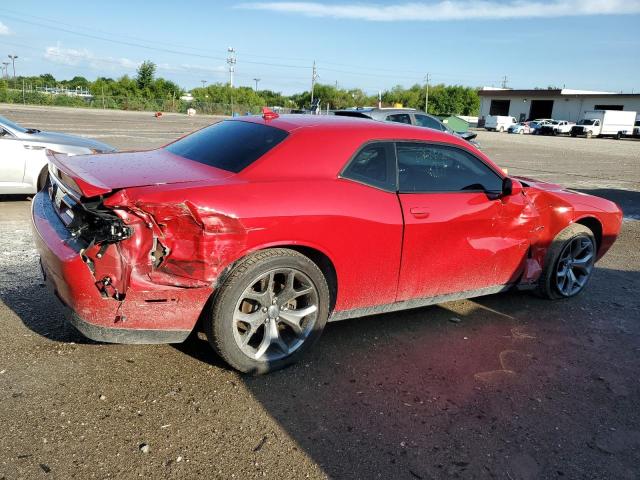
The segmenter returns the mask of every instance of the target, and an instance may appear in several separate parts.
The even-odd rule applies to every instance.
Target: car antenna
[[[279,117],[279,115],[278,114],[267,107],[263,107],[262,110],[262,116],[264,120],[269,120],[274,119]]]

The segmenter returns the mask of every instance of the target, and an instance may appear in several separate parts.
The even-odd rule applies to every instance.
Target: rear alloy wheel
[[[216,295],[211,319],[207,323],[207,335],[214,349],[233,367],[242,372],[258,374],[280,369],[296,361],[319,337],[326,323],[328,314],[329,292],[325,278],[316,264],[306,257],[294,251],[286,249],[269,249],[250,256],[235,267]]]
[[[577,295],[585,288],[593,272],[596,253],[596,245],[592,231],[583,225],[573,224],[563,230],[554,240],[548,252],[542,274],[539,281],[538,292],[541,296],[552,299],[567,298]]]

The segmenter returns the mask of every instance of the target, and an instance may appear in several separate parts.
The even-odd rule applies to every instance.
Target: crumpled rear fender
[[[136,289],[160,285],[181,288],[213,287],[222,272],[234,259],[234,254],[243,250],[246,243],[246,231],[238,218],[206,208],[200,208],[188,200],[178,203],[148,203],[132,201],[128,198],[126,190],[121,190],[104,201],[105,206],[113,208],[115,213],[135,232],[130,238],[117,244],[116,249],[122,261],[119,272]]]

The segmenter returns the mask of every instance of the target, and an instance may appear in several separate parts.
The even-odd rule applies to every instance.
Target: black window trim
[[[404,192],[400,191],[399,180],[399,169],[397,151],[397,144],[402,143],[414,143],[459,149],[467,153],[480,162],[498,177],[502,182],[506,176],[503,171],[497,171],[493,166],[488,164],[486,161],[464,146],[445,142],[440,142],[431,140],[413,139],[391,139],[372,139],[365,142],[352,154],[339,173],[337,178],[351,181],[377,189],[382,191],[405,195],[412,194],[432,194],[455,193],[459,194],[474,193],[484,193],[490,195],[494,195],[502,192],[489,192],[485,190],[464,190],[466,191],[454,190],[432,191],[426,192]],[[365,181],[351,178],[344,175],[345,172],[360,152],[368,146],[377,143],[389,143],[393,144],[394,158],[395,182],[395,189],[382,188],[378,185],[371,184]]]
[[[397,150],[397,143],[419,143],[427,146],[431,145],[441,147],[446,147],[460,150],[470,155],[480,162],[498,177],[502,182],[506,176],[503,172],[498,172],[490,165],[480,157],[473,152],[463,146],[444,142],[419,140],[401,139],[393,141],[396,146],[396,152],[395,156],[396,160],[396,183],[397,193],[405,195],[416,194],[436,194],[451,193],[464,194],[468,193],[473,194],[480,193],[484,193],[491,196],[501,193],[501,192],[488,191],[483,189],[469,190],[453,190],[431,191],[418,192],[412,191],[404,192],[400,190],[399,179],[399,168]]]
[[[343,179],[364,185],[389,193],[398,193],[398,173],[395,140],[391,139],[374,139],[372,140],[368,140],[359,146],[355,152],[350,157],[344,166],[338,174],[338,179]],[[378,185],[370,183],[364,180],[356,179],[344,175],[346,171],[354,160],[361,152],[363,150],[373,144],[390,144],[393,151],[394,157],[392,161],[395,178],[394,185],[389,184],[387,188],[382,187]]]

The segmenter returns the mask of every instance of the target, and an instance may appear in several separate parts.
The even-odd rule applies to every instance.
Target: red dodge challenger
[[[99,341],[125,343],[183,342],[200,321],[213,348],[233,367],[243,372],[264,373],[293,363],[317,340],[327,321],[400,310],[499,292],[511,288],[530,289],[549,299],[569,298],[584,290],[596,262],[614,244],[623,216],[615,203],[534,180],[509,177],[480,151],[457,137],[430,129],[345,117],[301,115],[280,117],[266,110],[265,115],[222,121],[156,150],[75,157],[50,156],[50,184],[34,198],[32,212],[36,242],[46,280],[65,307],[70,322],[86,336]]]

